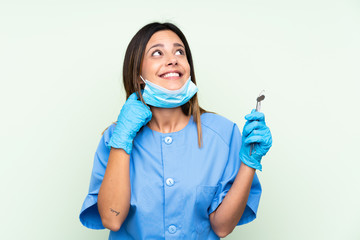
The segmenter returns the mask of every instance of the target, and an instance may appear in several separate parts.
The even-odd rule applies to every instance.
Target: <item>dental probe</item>
[[[265,96],[266,95],[262,94],[265,90],[262,90],[256,100],[257,101],[256,106],[256,111],[259,112],[260,112],[261,106],[261,100],[262,102],[265,98]],[[252,143],[250,147],[250,156],[251,156],[253,148],[254,148],[254,143]]]

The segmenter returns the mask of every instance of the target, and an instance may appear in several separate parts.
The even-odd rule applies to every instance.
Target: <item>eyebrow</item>
[[[160,44],[156,44],[149,48],[147,52],[145,53],[148,53],[152,48],[159,47],[164,47],[164,44],[158,43]],[[182,44],[178,43],[174,43],[173,46],[175,47],[179,47],[179,46],[185,49],[185,48]]]

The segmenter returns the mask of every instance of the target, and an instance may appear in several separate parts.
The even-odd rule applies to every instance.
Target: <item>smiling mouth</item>
[[[178,72],[171,72],[167,73],[160,75],[161,78],[178,78],[182,76],[182,74]]]

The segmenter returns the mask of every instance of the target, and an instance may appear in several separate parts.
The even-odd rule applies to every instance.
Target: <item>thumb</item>
[[[134,100],[138,100],[138,97],[137,92],[135,92],[131,94],[128,99]]]

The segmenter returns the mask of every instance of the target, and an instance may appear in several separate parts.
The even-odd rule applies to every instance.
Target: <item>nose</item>
[[[178,63],[177,58],[174,56],[170,56],[168,60],[167,65],[177,65]]]

